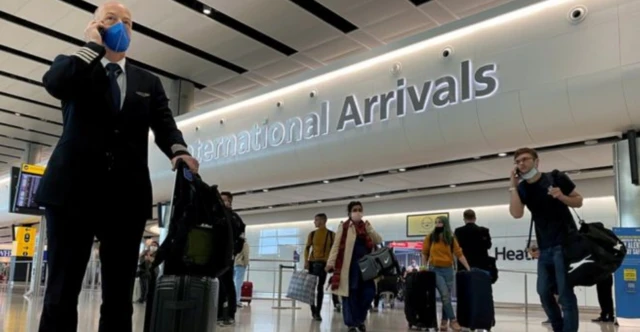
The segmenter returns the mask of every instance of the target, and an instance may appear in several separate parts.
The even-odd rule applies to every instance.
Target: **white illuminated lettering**
[[[494,63],[485,64],[474,70],[473,64],[469,59],[460,63],[460,70],[457,74],[428,78],[421,82],[408,82],[406,78],[401,77],[396,80],[396,86],[389,90],[372,94],[359,100],[354,94],[344,96],[334,133],[338,133],[350,128],[368,126],[377,120],[382,122],[412,114],[418,115],[428,110],[430,106],[437,110],[462,102],[467,102],[477,99],[489,98],[499,91],[498,66]],[[279,121],[256,123],[248,129],[218,137],[199,139],[188,145],[189,152],[202,163],[256,152],[289,144],[311,140],[331,134],[331,105],[329,100],[323,100],[320,105],[320,109]],[[392,112],[392,103],[395,103],[395,118]],[[375,111],[379,111],[379,117],[375,116]],[[411,114],[406,110],[411,107]]]
[[[269,145],[275,147],[280,146],[285,140],[286,131],[284,123],[276,122],[274,124],[269,127],[270,134],[269,135]]]

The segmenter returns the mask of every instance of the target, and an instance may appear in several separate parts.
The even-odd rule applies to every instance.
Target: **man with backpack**
[[[221,197],[226,207],[230,210],[233,235],[233,257],[229,257],[231,268],[224,273],[219,277],[220,287],[220,292],[218,314],[220,325],[233,325],[235,322],[235,317],[239,294],[236,294],[236,290],[234,276],[233,261],[235,261],[235,256],[241,253],[244,245],[244,235],[246,226],[239,215],[233,211],[232,205],[233,201],[233,195],[229,192],[221,192]]]
[[[324,286],[327,276],[325,269],[329,254],[335,238],[335,233],[326,228],[327,216],[323,213],[315,215],[314,222],[316,229],[310,233],[305,244],[304,257],[305,268],[312,275],[318,276],[319,279],[317,287],[317,298],[316,305],[311,305],[312,317],[317,321],[321,321],[321,311],[324,298]]]
[[[543,307],[555,332],[577,332],[579,324],[577,300],[573,287],[568,283],[567,268],[565,263],[563,246],[569,233],[577,229],[569,207],[578,208],[582,206],[583,198],[576,190],[576,186],[566,174],[556,171],[549,173],[542,173],[538,171],[539,161],[537,152],[529,148],[522,148],[515,151],[514,156],[515,167],[511,170],[510,204],[509,209],[512,216],[517,219],[523,218],[525,205],[532,215],[532,220],[535,224],[537,247],[536,252],[531,256],[538,256],[538,275],[537,290]],[[557,303],[554,297],[554,287],[556,287],[559,297]]]

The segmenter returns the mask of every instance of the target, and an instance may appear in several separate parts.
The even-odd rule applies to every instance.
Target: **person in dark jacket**
[[[233,256],[229,258],[232,262],[230,262],[231,268],[229,269],[219,277],[220,285],[219,305],[218,312],[219,325],[233,325],[235,322],[235,315],[237,310],[238,298],[239,296],[236,291],[234,276],[235,272],[233,267],[233,261],[235,261],[235,256],[241,252],[244,245],[244,235],[246,226],[241,218],[237,213],[233,211],[233,195],[229,192],[222,192],[221,196],[225,205],[231,212],[231,225],[232,223],[234,249]]]
[[[57,55],[42,78],[43,87],[49,94],[60,101],[63,121],[62,134],[47,163],[46,171],[37,188],[36,202],[45,209],[49,277],[47,283],[39,328],[39,332],[72,332],[77,330],[78,312],[78,298],[95,237],[100,241],[100,256],[102,280],[102,303],[100,309],[99,332],[131,332],[133,308],[132,299],[140,245],[146,223],[152,216],[152,190],[148,163],[149,147],[149,129],[153,131],[155,142],[166,157],[176,165],[181,158],[193,172],[198,172],[198,161],[193,158],[168,106],[169,101],[159,78],[131,63],[126,54],[132,34],[133,20],[131,12],[121,2],[107,1],[100,5],[84,31],[85,43],[73,53]],[[103,207],[98,214],[95,209],[98,204]]]
[[[456,229],[454,233],[465,256],[469,265],[473,268],[488,270],[487,264],[488,260],[488,251],[492,246],[491,236],[488,228],[476,225],[476,214],[474,210],[468,209],[463,212],[463,215],[465,225]]]

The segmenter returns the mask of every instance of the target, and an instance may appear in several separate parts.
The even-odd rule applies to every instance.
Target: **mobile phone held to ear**
[[[516,167],[515,170],[515,174],[516,178],[520,178],[521,174],[521,173],[519,169],[519,168]]]
[[[98,27],[98,31],[103,38],[105,34],[106,33],[106,29],[103,27]]]

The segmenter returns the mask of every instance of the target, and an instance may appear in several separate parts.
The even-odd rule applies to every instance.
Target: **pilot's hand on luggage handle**
[[[172,159],[172,170],[176,170],[177,164],[179,160],[183,160],[187,165],[188,166],[190,171],[194,173],[198,173],[199,169],[199,164],[198,160],[193,157],[189,155],[185,154],[186,155],[181,155],[177,156]]]

